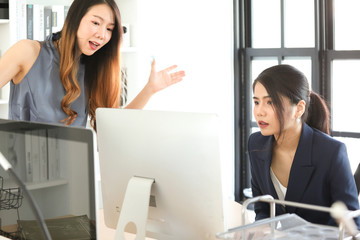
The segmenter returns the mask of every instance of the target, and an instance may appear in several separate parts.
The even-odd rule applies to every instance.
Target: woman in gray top
[[[96,128],[95,110],[99,107],[120,107],[121,84],[120,73],[120,48],[123,32],[118,8],[114,0],[74,0],[68,12],[62,31],[49,36],[45,41],[41,42],[33,40],[22,40],[13,45],[0,60],[0,89],[11,80],[9,106],[9,119],[54,123],[62,123],[67,125],[86,126],[87,116],[89,115],[92,127]],[[155,61],[153,61],[148,83],[133,101],[125,108],[142,109],[153,94],[169,86],[182,80],[185,75],[184,71],[170,72],[176,68],[176,64],[159,72],[155,71]]]

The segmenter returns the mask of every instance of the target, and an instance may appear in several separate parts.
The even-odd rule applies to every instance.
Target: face
[[[115,18],[113,12],[109,6],[105,4],[96,5],[91,7],[81,20],[77,33],[78,47],[82,53],[89,56],[93,54],[110,41],[115,24]]]
[[[280,123],[276,113],[273,105],[272,100],[264,86],[260,83],[256,83],[254,90],[254,98],[253,96],[254,104],[254,108],[253,110],[254,116],[261,131],[262,135],[267,136],[273,135],[277,138],[280,133]],[[283,133],[293,128],[298,124],[296,120],[297,105],[291,104],[289,99],[285,97],[282,98],[284,110],[284,124]]]

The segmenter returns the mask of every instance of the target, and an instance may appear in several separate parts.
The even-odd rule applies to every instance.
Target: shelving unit
[[[68,180],[64,179],[61,179],[57,180],[43,182],[35,183],[30,183],[26,184],[29,190],[36,190],[45,189],[47,188],[59,186],[68,184]]]

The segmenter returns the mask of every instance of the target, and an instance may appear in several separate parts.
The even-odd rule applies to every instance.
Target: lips
[[[91,41],[89,41],[90,48],[93,50],[95,50],[101,45],[99,43]]]
[[[265,128],[270,125],[266,122],[262,121],[258,121],[258,126],[261,128]]]

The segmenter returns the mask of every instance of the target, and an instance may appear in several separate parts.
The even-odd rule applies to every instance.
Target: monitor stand
[[[154,179],[138,177],[132,177],[129,181],[126,191],[119,219],[116,230],[115,240],[125,240],[124,231],[127,224],[133,222],[136,226],[136,236],[135,240],[141,240],[145,239],[146,235],[146,226],[148,214],[149,205],[151,189]]]

